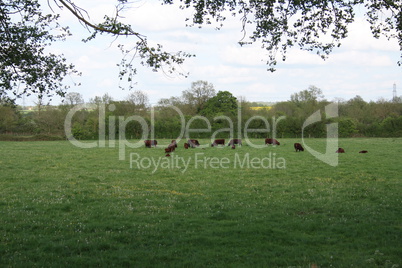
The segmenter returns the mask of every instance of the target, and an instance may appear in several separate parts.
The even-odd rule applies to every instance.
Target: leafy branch
[[[130,90],[134,85],[133,78],[137,73],[137,70],[134,66],[134,59],[139,58],[141,59],[140,64],[150,68],[155,72],[160,71],[170,74],[177,74],[181,76],[186,76],[188,75],[182,72],[177,72],[177,66],[181,65],[185,60],[187,58],[195,56],[181,51],[174,53],[163,51],[163,46],[159,44],[153,47],[148,44],[147,37],[133,30],[131,25],[125,24],[119,21],[120,13],[124,8],[126,1],[120,0],[120,2],[116,7],[115,17],[104,16],[104,21],[98,24],[93,24],[86,18],[87,12],[75,5],[72,1],[66,0],[53,0],[59,2],[65,7],[87,28],[92,30],[91,35],[82,41],[87,42],[95,38],[99,34],[108,34],[116,37],[123,36],[127,37],[132,36],[136,37],[138,40],[131,48],[126,49],[124,45],[120,44],[117,46],[123,54],[123,57],[119,65],[120,70],[119,75],[120,80],[126,78],[129,83]]]

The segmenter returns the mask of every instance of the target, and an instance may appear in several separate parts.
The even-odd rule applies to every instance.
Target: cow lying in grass
[[[157,143],[157,140],[145,140],[144,143],[145,143],[145,147],[148,148],[152,148],[150,147],[154,146],[156,147]]]
[[[274,145],[280,145],[280,142],[275,139],[270,138],[266,138],[268,139],[265,139],[265,144],[268,145],[266,144],[271,145],[269,144]]]
[[[345,153],[345,150],[342,148],[337,148],[339,149],[335,152],[338,153]]]
[[[231,139],[229,143],[228,142],[228,146],[233,146],[237,144],[238,145],[242,145],[242,140],[240,139]]]

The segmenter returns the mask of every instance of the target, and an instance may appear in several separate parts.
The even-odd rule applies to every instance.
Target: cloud
[[[253,46],[246,46],[242,47],[233,45],[227,45],[227,44],[220,56],[221,60],[222,60],[230,64],[238,64],[242,66],[254,66],[258,65],[265,66],[265,61],[267,57],[265,50],[259,47]]]
[[[115,79],[107,78],[105,79],[103,79],[99,81],[96,85],[97,87],[108,88],[112,88],[116,86],[116,81]]]
[[[328,60],[327,64],[331,64],[355,66],[363,66],[368,67],[366,66],[378,67],[391,66],[395,64],[389,55],[384,54],[373,51],[369,52],[367,51],[351,50],[349,51],[343,51],[339,53],[334,53]]]
[[[160,32],[169,30],[170,31],[173,29],[184,28],[186,24],[185,19],[191,15],[188,10],[181,10],[175,5],[162,5],[161,2],[139,1],[134,4],[132,8],[128,9],[123,12],[124,20],[129,23],[135,28],[141,29],[145,34],[151,32]]]
[[[161,43],[167,51],[184,51],[196,54],[195,58],[187,59],[179,69],[185,72],[190,72],[190,76],[186,78],[153,72],[145,67],[140,67],[138,59],[133,62],[138,68],[138,75],[134,78],[138,83],[135,89],[142,90],[148,94],[152,103],[157,103],[160,98],[167,98],[171,96],[180,96],[182,91],[188,89],[193,81],[204,80],[214,84],[216,90],[228,90],[236,96],[244,96],[251,101],[281,101],[288,100],[291,94],[306,89],[310,85],[314,85],[322,89],[328,100],[337,97],[348,99],[360,94],[366,100],[392,94],[392,86],[395,82],[398,87],[402,87],[401,69],[395,64],[400,57],[398,43],[382,38],[378,40],[372,37],[368,23],[360,16],[350,27],[349,37],[342,41],[342,46],[335,49],[325,62],[316,54],[294,48],[288,51],[287,60],[278,62],[277,71],[273,73],[267,71],[268,52],[261,48],[261,43],[239,47],[238,42],[243,36],[239,19],[229,15],[222,30],[215,30],[215,25],[206,26],[201,29],[185,27],[185,18],[191,16],[188,10],[178,10],[177,6],[163,5],[154,1],[133,2],[133,8],[123,11],[124,20],[131,23],[134,29],[147,36],[150,44]],[[87,31],[69,11],[63,10],[61,18],[62,25],[69,25],[74,35],[65,42],[60,42],[51,47],[52,51],[65,53],[68,61],[74,63],[83,74],[78,80],[84,85],[80,87],[73,87],[69,90],[82,93],[86,100],[97,95],[100,96],[107,92],[116,99],[124,99],[128,92],[119,89],[118,70],[116,66],[121,60],[122,55],[116,47],[117,43],[124,43],[127,48],[137,42],[136,38],[120,38],[114,43],[110,36],[101,36],[88,43],[81,43],[81,39],[89,35]],[[101,21],[105,12],[111,16],[115,11],[114,2],[109,0],[83,1],[80,5],[89,12],[92,21]],[[42,4],[47,6],[47,1],[41,0]]]
[[[370,29],[370,25],[364,18],[360,17],[361,18],[356,18],[354,23],[349,26],[349,32],[348,36],[342,43],[342,47],[349,50],[368,50],[391,51],[399,51],[398,41],[395,38],[390,40],[383,36],[377,39],[373,37]]]
[[[322,58],[315,54],[307,51],[294,48],[291,48],[287,54],[286,59],[286,64],[303,65],[323,65],[326,63],[325,62]]]

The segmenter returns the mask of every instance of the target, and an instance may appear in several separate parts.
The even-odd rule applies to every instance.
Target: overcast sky
[[[159,1],[143,0],[133,4],[133,8],[124,12],[125,21],[131,24],[135,30],[148,37],[150,43],[160,43],[169,51],[186,51],[197,56],[187,60],[182,66],[182,71],[191,73],[188,77],[169,76],[163,73],[156,73],[139,65],[138,74],[135,78],[137,84],[134,89],[144,91],[148,96],[152,105],[162,98],[181,95],[181,92],[190,88],[193,81],[202,80],[212,83],[216,91],[229,91],[236,97],[244,97],[249,101],[275,102],[290,100],[290,94],[306,89],[311,85],[320,88],[328,101],[340,98],[347,100],[359,95],[367,101],[376,101],[381,98],[392,99],[393,83],[397,85],[398,95],[402,95],[402,68],[396,65],[400,57],[400,51],[396,40],[388,41],[384,38],[379,40],[373,38],[370,29],[363,16],[357,18],[355,23],[350,28],[349,37],[343,41],[342,46],[334,50],[328,59],[324,61],[314,54],[296,49],[289,50],[286,62],[279,62],[275,73],[267,71],[267,53],[257,45],[241,47],[237,43],[243,36],[239,18],[228,18],[222,30],[215,30],[213,26],[198,28],[185,27],[185,13],[173,6],[161,6]],[[53,52],[61,53],[82,72],[82,77],[66,77],[66,83],[72,85],[69,91],[81,93],[85,100],[108,93],[116,100],[122,100],[130,93],[119,88],[118,69],[116,65],[120,62],[121,54],[117,48],[119,42],[128,45],[135,42],[135,38],[120,38],[113,43],[111,37],[102,37],[87,43],[80,42],[89,34],[70,13],[53,6],[55,12],[63,14],[60,20],[62,25],[69,25],[73,35],[64,42],[55,43],[51,48]],[[100,21],[105,13],[112,15],[114,8],[112,0],[83,0],[78,3],[87,10],[94,22]],[[25,105],[32,105],[34,98],[24,98]],[[58,104],[60,100],[55,97],[51,104]],[[82,84],[77,87],[73,86],[73,82]],[[46,5],[46,0],[41,0]]]

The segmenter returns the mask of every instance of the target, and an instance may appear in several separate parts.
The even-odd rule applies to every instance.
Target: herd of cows
[[[193,139],[189,139],[185,144],[184,142],[184,147],[185,149],[198,147],[200,144],[198,140]],[[172,140],[171,142],[165,150],[166,156],[170,156],[170,154],[168,153],[174,152],[177,147],[177,143],[176,140]],[[227,146],[231,146],[232,149],[236,149],[236,145],[242,145],[242,140],[240,139],[231,139]],[[280,142],[278,140],[271,138],[266,138],[265,141],[265,145],[280,145]],[[151,148],[152,146],[156,147],[157,145],[157,140],[146,140],[144,141],[146,149],[147,148]],[[212,142],[211,147],[215,147],[219,145],[224,146],[225,146],[225,139],[215,139],[213,143]],[[303,146],[299,143],[294,143],[294,147],[296,152],[300,152],[304,151],[304,150]],[[345,151],[342,147],[337,149],[336,153],[345,153]],[[359,153],[368,153],[368,151],[366,150],[361,150],[363,151],[359,151]]]

